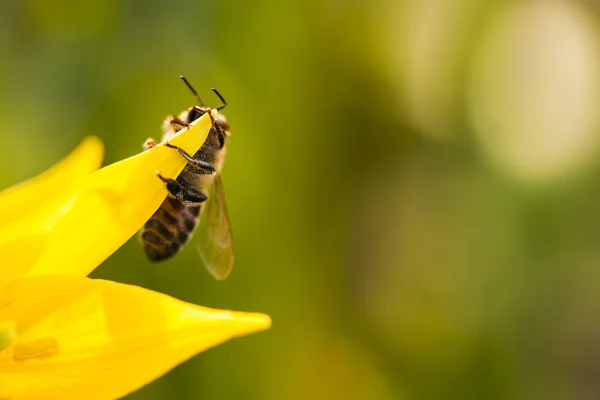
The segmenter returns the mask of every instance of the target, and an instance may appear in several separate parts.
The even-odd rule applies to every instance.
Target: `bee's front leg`
[[[207,197],[205,194],[186,182],[163,177],[157,170],[156,175],[166,184],[166,188],[169,196],[180,201],[187,206],[197,206],[206,201]]]
[[[180,130],[184,128],[189,128],[190,124],[182,120],[176,116],[171,116],[169,122],[170,125],[174,132],[178,132]]]
[[[211,174],[215,173],[215,168],[210,164],[204,161],[196,159],[190,155],[182,149],[176,146],[172,145],[168,143],[165,143],[165,146],[176,150],[184,157],[191,166],[192,173],[201,174]]]
[[[148,150],[154,147],[156,147],[157,143],[155,139],[153,138],[148,138],[143,144],[142,146],[144,150]]]

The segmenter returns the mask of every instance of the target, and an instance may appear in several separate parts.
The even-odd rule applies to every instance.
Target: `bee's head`
[[[216,113],[216,115],[212,120],[214,125],[216,129],[211,129],[211,134],[215,133],[218,137],[220,143],[220,147],[223,147],[225,142],[226,137],[230,136],[230,126],[225,116],[220,113]],[[189,111],[187,117],[187,123],[191,123],[201,117],[208,112],[209,108],[202,106],[193,106]]]
[[[230,127],[225,116],[219,113],[218,112],[212,121],[216,129],[211,129],[210,134],[215,134],[218,139],[220,148],[224,147],[226,137],[230,135]],[[187,122],[190,123],[201,117],[208,112],[209,109],[204,103],[197,92],[185,77],[181,76],[180,77],[192,92],[200,105],[198,106],[194,106],[188,111]],[[228,105],[220,93],[214,88],[211,89],[219,98],[223,104],[213,109],[219,111]]]

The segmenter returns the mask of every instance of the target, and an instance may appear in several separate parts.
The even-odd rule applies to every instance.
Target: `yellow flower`
[[[101,161],[102,145],[97,138],[88,138],[70,155],[58,164],[39,176],[0,193],[0,399],[111,399],[121,397],[148,383],[197,353],[235,337],[263,330],[270,326],[270,318],[262,314],[214,310],[190,304],[139,287],[84,277],[135,233],[160,205],[166,194],[164,184],[154,175],[157,169],[165,177],[175,178],[186,164],[179,153],[162,145],[96,171]],[[210,119],[206,115],[171,139],[170,143],[193,153],[203,144],[211,125]]]

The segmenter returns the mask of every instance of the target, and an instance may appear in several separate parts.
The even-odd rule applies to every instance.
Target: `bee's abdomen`
[[[156,212],[146,223],[140,231],[140,237],[149,260],[153,262],[158,262],[172,257],[187,243],[198,223],[200,211],[200,207],[192,207],[184,206],[180,201],[171,198],[167,198]]]

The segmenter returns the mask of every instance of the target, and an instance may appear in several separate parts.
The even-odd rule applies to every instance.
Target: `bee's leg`
[[[211,111],[211,109],[208,109],[208,114],[211,121],[212,128],[220,135],[223,135],[222,129],[221,129],[220,125],[216,123]],[[223,108],[227,105],[225,104],[222,106],[221,107]],[[219,109],[221,108],[217,108],[217,110]]]
[[[177,132],[182,129],[185,128],[189,128],[190,124],[180,119],[176,116],[171,116],[171,118],[169,121],[169,123],[175,132]]]
[[[148,150],[156,146],[157,144],[156,140],[153,138],[148,138],[143,144],[143,148],[144,150]]]
[[[204,161],[196,159],[190,155],[182,149],[176,146],[172,145],[168,143],[165,143],[165,146],[176,150],[185,158],[192,167],[192,172],[199,174],[211,174],[215,173],[215,168],[210,164]]]
[[[208,114],[211,120],[212,127],[216,132],[218,134],[219,142],[221,143],[221,147],[223,147],[225,138],[225,135],[220,125],[216,123],[214,117],[213,117],[210,109],[209,108]],[[227,106],[227,105],[224,101],[221,95],[213,88],[213,90],[223,101],[223,105],[220,106],[215,109],[219,110]]]
[[[208,197],[203,193],[191,185],[190,185],[184,181],[183,182],[168,178],[163,177],[158,171],[156,175],[166,184],[166,188],[169,196],[178,200],[187,206],[197,206],[206,201]]]

